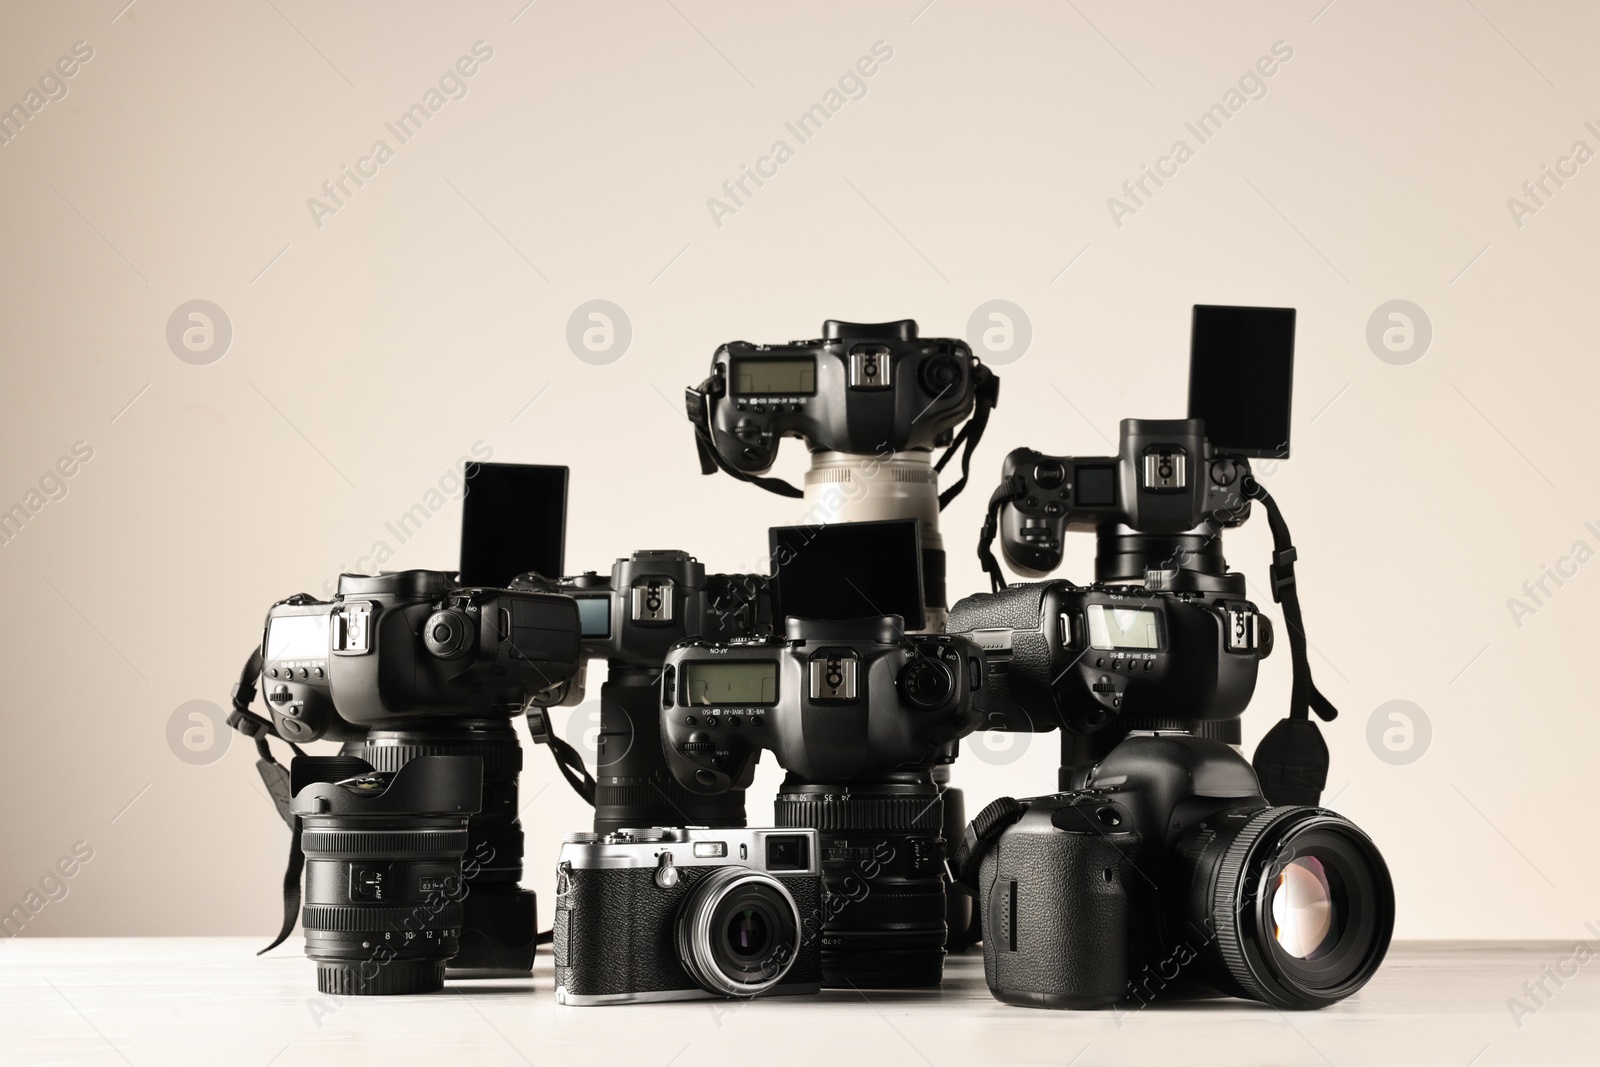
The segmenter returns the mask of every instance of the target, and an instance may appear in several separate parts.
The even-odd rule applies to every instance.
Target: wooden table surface
[[[942,990],[911,993],[841,993],[740,1003],[717,1001],[598,1008],[561,1007],[553,999],[550,957],[543,949],[532,980],[449,983],[443,993],[418,997],[332,998],[316,993],[311,963],[287,947],[258,960],[251,939],[15,939],[0,944],[0,1064],[213,1065],[542,1065],[822,1065],[870,1063],[971,1067],[981,1064],[1128,1065],[1140,1064],[1335,1065],[1418,1063],[1463,1066],[1600,1063],[1600,955],[1578,963],[1572,942],[1416,942],[1396,944],[1379,974],[1359,995],[1324,1011],[1288,1014],[1237,1000],[1154,1005],[1135,1012],[1058,1012],[1008,1007],[989,997],[977,952],[951,958]],[[1513,1016],[1512,997],[1529,1010]]]

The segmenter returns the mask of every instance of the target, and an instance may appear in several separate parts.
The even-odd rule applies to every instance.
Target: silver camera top
[[[819,875],[820,863],[816,830],[794,828],[752,828],[654,827],[621,829],[609,834],[569,833],[560,851],[559,863],[570,869],[608,869],[723,866],[736,864],[778,875]]]

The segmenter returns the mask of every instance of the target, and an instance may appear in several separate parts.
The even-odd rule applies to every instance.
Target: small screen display
[[[910,630],[923,627],[927,602],[944,603],[943,553],[924,558],[916,519],[868,522],[842,522],[819,526],[773,527],[769,533],[773,573],[774,617],[825,620],[843,620],[899,615]]]
[[[686,663],[684,668],[687,703],[694,706],[751,705],[775,705],[777,697],[778,664],[774,661],[723,660]]]
[[[1256,457],[1288,458],[1289,452],[1295,312],[1293,308],[1267,308],[1195,305],[1192,331],[1188,416],[1204,420],[1207,437],[1221,451]]]
[[[575,597],[579,615],[581,636],[585,638],[597,637],[601,638],[610,636],[610,611],[611,599],[609,595],[597,597]]]
[[[737,395],[815,395],[816,366],[813,358],[800,359],[737,359],[732,361],[733,392]]]
[[[1158,613],[1147,609],[1115,608],[1099,604],[1091,604],[1086,607],[1090,644],[1093,648],[1101,650],[1160,650]]]
[[[496,463],[476,463],[467,465],[461,529],[460,581],[467,586],[505,587],[515,577],[528,571],[551,577],[563,574],[567,471],[567,467]],[[416,519],[408,513],[397,521],[402,532]]]
[[[272,617],[269,625],[266,654],[266,660],[326,658],[329,653],[329,614]]]
[[[1108,466],[1078,467],[1076,474],[1077,482],[1075,502],[1078,506],[1092,507],[1109,506],[1115,504],[1115,468]]]

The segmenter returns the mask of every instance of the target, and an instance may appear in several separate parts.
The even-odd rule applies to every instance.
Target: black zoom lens
[[[346,757],[296,759],[295,775],[314,782],[296,792],[292,808],[301,818],[301,845],[306,861],[303,919],[307,955],[317,962],[318,989],[325,994],[380,995],[433,992],[442,988],[447,960],[456,953],[463,920],[462,856],[468,845],[468,817],[479,807],[482,788],[482,762],[471,757],[422,757],[394,774],[374,772],[368,765]],[[357,773],[332,783],[324,779],[353,770]]]
[[[1199,834],[1185,851],[1195,870],[1189,919],[1206,923],[1215,933],[1206,953],[1215,985],[1235,995],[1263,1001],[1281,1009],[1312,1009],[1335,1003],[1360,989],[1374,975],[1389,946],[1394,920],[1394,892],[1388,869],[1372,841],[1349,820],[1322,808],[1278,807],[1234,814]]]
[[[929,772],[895,774],[874,782],[810,783],[789,776],[780,789],[775,806],[776,826],[817,829],[825,890],[818,914],[804,917],[806,937],[822,935],[823,984],[830,987],[917,988],[940,984],[947,928],[945,890],[942,878],[942,798]]]

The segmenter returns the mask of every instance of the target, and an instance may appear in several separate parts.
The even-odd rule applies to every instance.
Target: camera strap
[[[1022,803],[1011,797],[1002,797],[985,806],[964,830],[962,838],[949,857],[947,873],[952,885],[976,897],[978,890],[978,877],[983,857],[1002,832],[1020,819],[1026,810]]]
[[[291,830],[290,850],[283,882],[283,924],[275,940],[257,954],[263,954],[282,944],[292,932],[298,919],[301,905],[301,877],[304,867],[300,820],[290,810],[292,787],[290,770],[276,760],[268,744],[268,737],[277,737],[290,747],[297,757],[305,754],[300,748],[280,735],[271,720],[249,710],[257,694],[257,684],[262,670],[262,655],[259,647],[253,650],[230,694],[232,709],[227,721],[229,726],[254,740],[258,751],[257,770],[279,814]]]
[[[1021,498],[1025,490],[1025,481],[1019,476],[1013,475],[1005,480],[991,496],[980,532],[977,553],[982,568],[990,576],[991,592],[998,592],[1006,588],[1007,584],[999,563],[992,550],[992,545],[998,531],[998,519],[1000,511],[1005,504]]]
[[[1278,504],[1253,475],[1247,475],[1243,487],[1245,497],[1260,502],[1266,510],[1274,541],[1273,561],[1270,569],[1273,599],[1281,605],[1289,636],[1293,673],[1293,683],[1288,717],[1275,724],[1259,745],[1252,761],[1266,798],[1274,805],[1318,805],[1329,769],[1329,752],[1316,722],[1309,717],[1313,710],[1322,721],[1331,721],[1339,714],[1331,702],[1318,690],[1312,679],[1302,613],[1294,570],[1297,553]]]
[[[699,387],[688,387],[685,392],[686,412],[696,434],[696,443],[703,475],[710,475],[719,469],[735,477],[781,496],[798,499],[803,497],[803,491],[782,479],[748,474],[733,467],[717,450],[711,430],[709,409],[712,393],[713,378],[708,377]]]
[[[961,458],[961,478],[938,496],[941,511],[963,490],[968,481],[972,456],[984,433],[991,413],[998,404],[999,379],[990,369],[974,360],[972,366],[975,393],[973,413],[935,466],[936,473],[941,472],[959,447],[963,446]]]
[[[595,781],[584,766],[581,756],[572,745],[554,734],[550,722],[547,708],[531,704],[524,712],[533,744],[549,747],[560,771],[574,791],[592,807],[595,803],[596,793]]]

